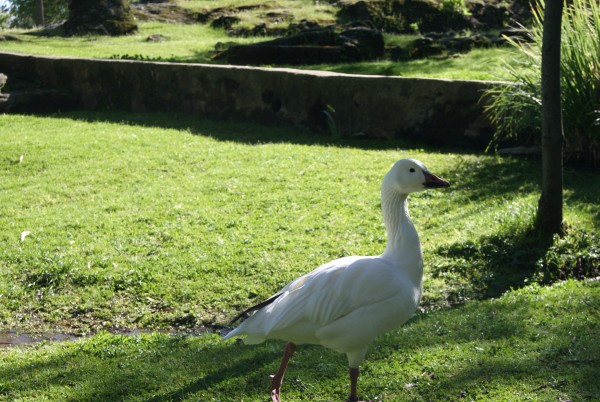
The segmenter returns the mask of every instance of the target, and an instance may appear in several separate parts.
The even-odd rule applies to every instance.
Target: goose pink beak
[[[426,171],[422,171],[425,177],[425,182],[422,184],[427,188],[440,188],[449,187],[450,183],[449,182],[430,173]]]

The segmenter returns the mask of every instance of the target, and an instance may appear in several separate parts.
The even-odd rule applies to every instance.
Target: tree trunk
[[[44,9],[43,0],[35,0],[35,13],[34,17],[36,26],[43,26],[45,25],[44,16]]]
[[[560,49],[563,0],[545,0],[542,46],[541,84],[542,106],[542,191],[538,206],[537,219],[538,226],[544,234],[562,234],[563,206],[563,174],[562,155],[563,133],[560,82]]]

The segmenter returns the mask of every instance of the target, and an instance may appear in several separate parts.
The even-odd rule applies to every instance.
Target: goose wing
[[[326,344],[339,335],[336,330],[336,322],[340,325],[339,329],[345,331],[362,330],[366,319],[371,323],[381,321],[396,321],[393,317],[399,315],[398,309],[407,308],[413,312],[420,295],[414,296],[414,287],[395,265],[380,257],[347,257],[330,262],[291,282],[276,295],[270,298],[271,302],[260,309],[227,336],[247,335],[246,343],[257,343],[269,338],[290,340],[296,343],[307,343]],[[408,301],[407,306],[402,308],[402,300]],[[417,298],[416,302],[409,302]],[[376,328],[383,327],[377,324]],[[352,320],[347,319],[352,316]]]

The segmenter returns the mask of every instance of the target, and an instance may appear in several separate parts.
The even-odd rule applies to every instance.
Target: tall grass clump
[[[596,1],[580,0],[573,0],[571,4],[566,4],[562,24],[561,55],[561,90],[565,147],[565,159],[584,162],[596,165],[600,163],[600,6]],[[539,143],[541,136],[541,57],[543,26],[543,4],[540,0],[534,8],[532,26],[529,30],[533,42],[528,43],[508,38],[509,43],[519,51],[522,56],[518,63],[506,64],[505,68],[515,81],[516,85],[498,85],[489,90],[486,95],[492,99],[486,110],[498,129],[490,145],[497,146],[500,142],[511,140],[526,144]]]

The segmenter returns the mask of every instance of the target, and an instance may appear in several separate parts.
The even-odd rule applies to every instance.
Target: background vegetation
[[[7,40],[2,43],[3,50],[37,54],[82,57],[117,58],[180,62],[215,63],[213,56],[233,43],[247,44],[274,38],[267,36],[228,36],[224,28],[213,28],[209,24],[191,23],[178,23],[159,21],[138,21],[139,31],[135,34],[122,37],[101,37],[92,35],[77,37],[62,37],[60,28],[40,29],[6,29],[4,34],[16,40]],[[499,80],[513,79],[501,65],[500,60],[511,60],[519,55],[518,51],[509,47],[492,47],[463,53],[451,54],[445,53],[434,57],[408,61],[378,60],[374,61],[328,65],[314,65],[303,68],[362,74],[400,75],[410,77],[422,77],[460,79]],[[270,12],[292,15],[295,23],[307,19],[326,25],[335,23],[335,9],[327,3],[307,1],[280,1]],[[225,1],[203,1],[196,0],[177,3],[183,7],[197,13],[210,8],[227,7],[235,4]],[[388,49],[396,47],[409,48],[417,36],[413,34],[403,34],[385,33],[385,41]],[[235,14],[241,21],[235,26],[247,30],[259,21],[259,12],[246,11]],[[237,7],[256,1],[234,2]],[[152,36],[161,40],[149,40]]]
[[[565,137],[565,159],[599,165],[600,161],[600,7],[597,2],[591,2],[584,0],[576,0],[565,8],[562,25],[561,68],[561,89],[563,112],[563,122]],[[507,69],[519,85],[513,86],[498,86],[487,93],[493,101],[488,110],[493,121],[498,128],[495,137],[496,142],[511,139],[523,144],[539,143],[541,135],[541,55],[543,24],[543,5],[538,5],[531,31],[534,39],[533,43],[525,43],[512,40],[510,42],[524,57],[519,66],[505,63]]]

